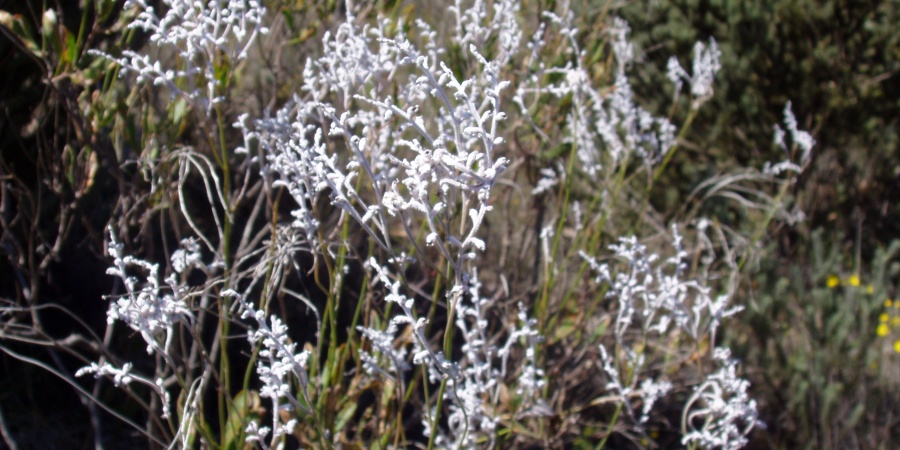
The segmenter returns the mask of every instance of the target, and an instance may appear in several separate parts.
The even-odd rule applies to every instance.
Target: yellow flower
[[[887,323],[889,319],[889,317],[887,313],[881,313],[879,317],[879,322],[882,323]]]
[[[898,339],[898,340],[894,342],[893,348],[895,352],[900,353],[900,339]]]
[[[872,295],[874,291],[874,289],[873,285],[867,285],[866,288],[866,293]]]
[[[837,275],[828,275],[826,282],[826,286],[833,289],[839,285],[840,281]]]
[[[882,323],[878,325],[876,332],[879,337],[883,337],[887,335],[889,332],[889,328],[887,324]]]
[[[884,306],[885,308],[889,308],[892,307],[893,303],[891,299],[886,299],[884,302]]]
[[[860,279],[858,275],[856,274],[852,274],[848,279],[848,283],[850,286],[857,287],[860,285]]]
[[[900,316],[896,316],[898,317],[894,317],[891,321],[891,325],[896,327],[899,326],[900,326]]]

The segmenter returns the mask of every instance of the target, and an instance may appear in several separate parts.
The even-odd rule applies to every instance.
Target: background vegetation
[[[665,401],[644,434],[617,420],[620,411],[598,400],[607,382],[597,374],[597,347],[611,323],[603,288],[589,283],[586,264],[575,256],[580,249],[598,256],[622,235],[648,236],[652,249],[664,249],[669,223],[684,222],[699,228],[700,217],[729,237],[716,246],[718,253],[736,252],[732,262],[707,269],[733,281],[713,286],[746,307],[721,330],[719,340],[732,347],[766,427],[750,434],[751,448],[891,448],[900,434],[900,297],[898,291],[900,140],[900,1],[768,0],[752,2],[652,0],[626,3],[596,2],[572,6],[593,81],[612,85],[614,62],[607,30],[612,16],[628,21],[637,58],[627,73],[640,105],[682,127],[677,150],[658,173],[633,161],[594,180],[579,172],[543,196],[521,196],[542,177],[541,168],[571,167],[576,157],[564,143],[563,120],[572,98],[542,102],[530,117],[544,126],[542,140],[522,117],[511,143],[510,187],[501,188],[485,236],[503,249],[486,257],[486,291],[509,293],[492,311],[491,325],[515,321],[519,303],[526,304],[545,340],[538,357],[549,385],[544,388],[548,406],[505,392],[508,411],[529,411],[507,420],[499,447],[680,446],[679,411]],[[119,77],[114,65],[87,52],[91,48],[112,54],[146,48],[147,34],[126,27],[121,1],[47,2],[0,1],[0,191],[0,299],[3,303],[0,414],[3,435],[23,448],[88,447],[102,440],[110,448],[148,445],[147,438],[110,424],[67,380],[97,355],[129,355],[145,368],[154,365],[141,342],[126,339],[130,330],[117,329],[117,339],[105,336],[107,305],[102,296],[124,289],[107,271],[106,226],[112,223],[129,254],[164,263],[192,228],[179,213],[179,204],[201,209],[207,205],[205,179],[180,176],[175,150],[189,145],[218,167],[213,172],[246,187],[271,211],[257,216],[253,201],[235,205],[234,237],[251,228],[290,222],[288,194],[252,189],[259,177],[242,158],[220,152],[218,146],[242,141],[240,133],[229,126],[242,112],[257,117],[284,104],[300,88],[305,58],[320,55],[322,35],[346,20],[346,4],[332,1],[267,1],[273,38],[260,41],[243,67],[220,67],[231,96],[216,112],[219,121],[205,122],[187,101]],[[327,372],[360,364],[349,356],[362,342],[350,326],[368,317],[348,307],[331,309],[333,351],[314,351],[312,377],[326,378],[316,407],[342,426],[344,443],[423,441],[421,426],[402,422],[405,403],[390,405],[378,395],[391,387]],[[778,185],[762,179],[733,192],[772,199],[771,208],[747,208],[703,190],[707,180],[786,158],[771,138],[789,100],[801,129],[810,130],[816,142],[811,163],[795,181]],[[351,243],[328,264],[305,254],[298,256],[296,276],[282,287],[302,293],[322,311],[334,301],[338,269],[348,259],[352,275],[337,290],[355,303],[372,296],[361,256],[373,250],[324,200],[319,202],[326,224]],[[673,103],[674,92],[666,80],[666,60],[675,54],[687,69],[695,41],[716,40],[723,54],[712,97],[695,112],[686,94]],[[408,22],[418,17],[439,25],[447,11],[428,3],[380,1],[358,7],[361,22],[381,15]],[[710,356],[709,340],[700,342],[681,360],[670,347],[647,350],[653,373],[675,374]],[[273,307],[290,326],[295,342],[316,342],[316,318],[283,296],[273,296]],[[136,421],[152,422],[139,401],[106,385],[81,386]],[[406,274],[426,296],[439,296],[441,267],[420,265]],[[540,11],[558,8],[556,1],[522,1],[520,22],[538,24]],[[447,57],[465,75],[474,70],[459,48],[451,48]],[[232,415],[217,422],[210,412],[208,433],[227,436]],[[566,219],[575,201],[585,204],[586,227]],[[325,433],[309,432],[290,442],[317,446]],[[194,217],[200,230],[216,229],[212,213]],[[201,287],[211,275],[193,272],[186,283]],[[516,68],[504,75],[522,81],[530,68]],[[699,273],[700,252],[691,251],[692,273]],[[590,201],[609,191],[612,206]],[[246,394],[242,411],[260,411]],[[563,261],[554,273],[545,264],[555,256]],[[541,238],[545,226],[563,239]],[[245,349],[232,351],[235,360],[249,359]],[[447,313],[433,310],[428,315],[438,323]],[[114,342],[110,349],[94,348],[97,342]],[[232,403],[242,386],[234,380]],[[412,395],[409,405],[429,402]],[[82,407],[92,414],[68,414]],[[548,56],[565,62],[563,52]]]
[[[878,335],[879,315],[893,314],[888,306],[897,295],[896,241],[900,210],[895,188],[900,175],[898,148],[900,36],[895,25],[900,18],[900,2],[776,1],[754,2],[670,1],[628,4],[620,12],[630,23],[649,63],[638,77],[637,89],[651,102],[662,98],[652,92],[664,77],[663,61],[671,54],[683,54],[699,37],[714,36],[722,47],[722,70],[716,84],[716,95],[702,111],[689,135],[691,157],[676,161],[672,176],[699,181],[710,174],[706,164],[756,164],[771,157],[771,126],[789,99],[800,122],[817,140],[814,161],[792,193],[807,219],[800,225],[777,230],[743,289],[750,306],[740,322],[748,327],[733,335],[744,361],[755,368],[754,389],[767,392],[769,445],[787,448],[873,447],[879,433],[888,436],[897,432],[890,406],[896,399],[897,353],[891,353],[897,334]],[[828,278],[837,276],[841,283],[828,287]],[[879,377],[896,380],[879,387]]]

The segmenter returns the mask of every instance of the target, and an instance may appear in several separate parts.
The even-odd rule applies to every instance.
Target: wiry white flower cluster
[[[171,254],[170,261],[175,272],[180,274],[191,268],[203,268],[202,256],[200,250],[200,246],[196,239],[190,238],[182,240],[180,248]]]
[[[723,319],[742,310],[740,306],[728,307],[729,295],[721,295],[714,299],[710,296],[710,289],[696,280],[685,280],[687,254],[682,246],[682,238],[674,225],[672,231],[676,255],[662,261],[635,238],[621,238],[619,244],[609,246],[619,262],[612,264],[601,264],[594,258],[582,252],[581,256],[596,274],[595,282],[608,284],[608,297],[618,300],[615,325],[616,354],[610,354],[605,345],[599,345],[602,368],[609,380],[606,387],[615,395],[638,426],[647,422],[654,403],[672,390],[673,385],[665,380],[655,380],[642,373],[646,360],[643,344],[631,342],[627,332],[637,326],[641,337],[655,332],[666,336],[674,330],[686,333],[695,343],[707,338],[715,346],[716,331]],[[685,415],[701,397],[705,399],[723,390],[718,388],[727,375],[732,383],[728,389],[737,388],[734,364],[730,363],[730,372],[713,374],[705,379],[685,408]],[[755,423],[755,404],[746,397],[746,381],[741,380],[743,388],[744,413],[753,410],[754,420],[742,431],[745,436]],[[635,395],[641,397],[642,409],[639,417],[632,405],[632,399]],[[712,414],[711,410],[703,409],[690,414],[690,420]],[[617,361],[624,357],[623,366],[628,377],[623,379]],[[718,349],[713,359],[722,360],[723,349]],[[723,423],[704,430],[718,429],[726,425]]]
[[[484,413],[482,396],[495,386],[497,373],[492,367],[490,359],[495,350],[487,346],[483,327],[485,323],[479,313],[480,299],[470,306],[460,305],[456,323],[463,331],[466,342],[463,347],[464,355],[464,367],[445,358],[443,352],[432,350],[424,333],[426,322],[424,318],[417,318],[412,309],[414,301],[400,292],[401,284],[399,280],[392,280],[387,270],[372,257],[367,264],[374,272],[373,285],[382,284],[389,288],[384,300],[400,307],[403,313],[393,317],[384,331],[360,326],[359,329],[377,353],[373,355],[364,350],[360,351],[364,369],[371,375],[385,376],[403,385],[402,371],[409,369],[406,343],[395,344],[396,334],[401,326],[412,326],[412,363],[416,365],[427,365],[430,381],[435,382],[447,381],[448,389],[443,398],[449,403],[448,434],[440,429],[432,431],[433,412],[422,417],[427,434],[437,432],[436,443],[442,447],[472,447],[480,434],[492,438],[496,420]],[[475,327],[470,329],[468,325],[474,315]]]
[[[730,357],[730,350],[726,348],[717,348],[714,352],[714,358],[721,366],[720,370],[708,376],[704,382],[696,387],[685,408],[682,420],[682,429],[689,430],[682,439],[682,445],[694,444],[706,448],[715,448],[727,450],[736,450],[748,444],[747,436],[754,427],[765,426],[758,418],[755,400],[751,399],[747,393],[750,383],[737,376],[737,361]]]
[[[76,373],[76,378],[88,374],[93,374],[97,377],[106,376],[112,376],[113,378],[114,385],[118,387],[122,386],[126,386],[134,380],[134,376],[131,372],[133,365],[132,363],[125,363],[120,369],[110,364],[103,364],[91,363],[90,365],[80,368]]]
[[[440,384],[442,411],[423,411],[424,432],[440,447],[473,448],[496,443],[502,393],[512,386],[523,401],[516,417],[545,414],[549,409],[541,397],[545,382],[538,355],[541,339],[537,323],[520,303],[516,323],[508,326],[506,340],[498,349],[487,311],[495,303],[482,296],[476,261],[488,248],[480,233],[491,206],[491,193],[509,163],[503,156],[504,101],[511,84],[500,76],[519,51],[523,35],[516,22],[519,1],[474,2],[470,7],[457,0],[448,10],[456,16],[455,43],[477,73],[463,78],[451,68],[434,30],[418,20],[418,34],[404,34],[387,19],[360,26],[349,7],[347,21],[323,37],[323,56],[306,60],[301,91],[282,107],[258,120],[242,114],[234,125],[245,137],[239,152],[249,153],[256,141],[263,178],[288,191],[296,204],[291,227],[279,228],[262,264],[254,270],[248,293],[265,273],[280,281],[294,252],[301,248],[317,255],[341,244],[323,230],[319,201],[324,200],[368,235],[387,264],[372,256],[365,265],[373,274],[370,287],[384,286],[384,301],[396,306],[384,329],[357,327],[369,346],[358,351],[367,375],[392,379],[405,394],[404,373],[414,365],[426,367],[430,383]],[[566,120],[565,141],[575,147],[584,172],[595,176],[608,161],[614,165],[638,158],[648,166],[660,161],[675,144],[675,126],[637,106],[625,72],[635,58],[627,23],[616,18],[609,30],[616,64],[612,89],[594,88],[571,16],[544,13],[545,22],[528,46],[532,52],[532,74],[512,97],[525,116],[547,96],[572,99],[573,107]],[[639,335],[682,333],[699,342],[709,335],[712,347],[720,321],[742,309],[728,306],[729,295],[714,297],[701,280],[687,279],[687,254],[673,225],[675,255],[662,261],[633,236],[609,247],[617,262],[603,265],[585,252],[580,254],[617,302],[614,352],[599,346],[607,386],[639,428],[648,422],[654,404],[674,388],[664,377],[645,377],[645,351],[629,341],[635,328]],[[131,27],[146,30],[159,51],[178,52],[179,68],[167,67],[151,56],[128,52],[114,61],[143,80],[164,86],[209,113],[222,96],[221,65],[242,62],[257,36],[267,31],[261,24],[266,11],[257,0],[161,0],[167,11],[159,16],[147,0],[127,0],[140,11]],[[306,368],[310,354],[289,340],[287,326],[277,317],[257,309],[233,290],[221,294],[236,297],[245,318],[254,321],[247,338],[258,352],[256,372],[261,382],[260,395],[273,401],[272,426],[246,425],[247,440],[265,447],[292,432],[298,421],[279,415],[284,407],[313,414]],[[115,262],[109,273],[123,279],[127,292],[110,306],[109,321],[122,320],[143,336],[150,352],[166,356],[178,321],[194,319],[184,300],[186,289],[172,277],[165,279],[172,293],[161,294],[156,265],[124,255],[112,232],[109,251]],[[715,357],[724,367],[700,383],[684,411],[685,442],[727,448],[742,445],[755,420],[755,406],[727,354],[718,349]],[[418,315],[410,284],[402,275],[412,252],[452,278],[447,283],[448,337],[457,330],[463,342],[458,362],[438,349],[426,332],[427,321]],[[712,94],[712,83],[719,66],[716,42],[696,44],[692,76],[671,59],[668,73],[678,92],[689,81],[695,109]],[[546,67],[539,59],[546,25],[558,27],[570,57],[562,67]],[[169,405],[161,378],[155,382],[134,376],[128,363],[121,369],[95,364],[78,372],[113,376],[117,385],[136,380],[153,385]],[[176,274],[203,265],[198,241],[186,241],[170,260]],[[531,194],[542,194],[572,175],[559,163],[546,169]],[[787,129],[807,160],[813,138],[798,129],[788,106],[784,115]],[[547,225],[539,237],[549,273],[554,226]],[[516,346],[523,348],[524,365],[509,369],[508,363]],[[571,203],[577,230],[581,225],[581,205]],[[334,271],[334,295],[338,293],[344,266]],[[149,274],[143,282],[125,272],[136,268]],[[411,330],[409,341],[397,339],[406,326]],[[555,84],[545,85],[548,75],[562,75]],[[778,128],[775,141],[782,143],[785,132]]]
[[[514,0],[502,0],[493,2],[493,15],[487,8],[484,0],[476,0],[472,5],[463,5],[460,0],[455,0],[453,5],[449,6],[448,11],[456,17],[454,42],[465,52],[469,47],[482,48],[487,47],[489,40],[493,38],[497,39],[496,49],[497,53],[494,62],[501,66],[505,66],[519,51],[522,33],[516,19],[521,3]]]
[[[389,323],[387,328],[383,331],[367,327],[358,326],[357,328],[370,343],[372,349],[376,351],[374,355],[363,349],[359,350],[360,359],[363,364],[363,369],[370,375],[380,375],[395,381],[402,381],[401,373],[411,368],[406,361],[408,351],[405,346],[396,346],[394,342],[398,331],[398,323],[407,319],[396,319],[404,316],[396,316]],[[387,359],[386,368],[382,359]]]
[[[503,143],[498,127],[505,116],[499,111],[499,93],[507,84],[498,80],[492,64],[482,58],[485,85],[469,80],[460,82],[446,65],[436,63],[433,55],[421,54],[404,38],[387,39],[380,28],[357,30],[349,23],[340,27],[334,36],[326,35],[326,47],[334,47],[327,55],[308,63],[304,88],[316,101],[305,101],[297,97],[273,116],[257,121],[255,130],[246,134],[259,139],[268,163],[265,171],[279,175],[277,184],[286,186],[300,207],[293,212],[296,226],[305,230],[309,239],[314,242],[318,223],[311,206],[318,195],[327,193],[332,204],[354,218],[380,247],[390,251],[392,246],[388,236],[387,216],[400,217],[405,226],[413,214],[422,214],[428,226],[427,245],[436,245],[455,268],[461,270],[463,261],[474,258],[473,249],[483,250],[484,244],[476,235],[484,216],[491,208],[488,204],[491,187],[505,167],[506,159],[494,157],[495,148]],[[400,65],[421,72],[402,85],[398,98],[380,97],[387,76],[399,77]],[[469,206],[464,212],[473,221],[466,234],[441,236],[440,230],[450,230],[451,214],[458,203]],[[435,122],[427,125],[419,110],[429,104],[429,99],[437,101],[441,114]],[[362,174],[369,180],[378,202],[369,201],[357,190],[356,180]],[[330,146],[336,144],[328,138],[341,138],[350,151],[350,161],[341,161]],[[324,98],[329,91],[341,94],[343,106],[326,103]],[[401,99],[415,104],[398,106]],[[369,96],[358,95],[357,91],[368,91]],[[355,101],[356,108],[343,109]],[[372,52],[369,46],[378,46],[378,52]]]
[[[560,98],[571,96],[573,107],[566,120],[566,142],[574,145],[582,168],[588,175],[595,176],[602,167],[604,159],[614,164],[636,155],[647,164],[657,163],[675,144],[675,127],[666,118],[656,117],[636,104],[626,72],[634,57],[633,45],[628,39],[629,28],[625,20],[615,19],[609,32],[612,37],[612,49],[617,61],[613,89],[600,90],[591,85],[591,77],[583,62],[588,58],[577,42],[578,29],[571,25],[573,16],[562,17],[545,11],[544,17],[551,23],[559,27],[559,32],[564,38],[571,58],[563,67],[548,67],[536,55],[545,45],[543,27],[538,31],[530,44],[535,61],[531,76],[519,86],[513,100],[528,118],[528,108],[548,95]],[[541,81],[551,74],[564,75],[557,84],[545,84]],[[547,185],[550,181],[538,185]]]
[[[136,7],[139,11],[137,17],[130,23],[129,28],[139,28],[150,33],[149,40],[162,52],[176,51],[182,66],[170,67],[162,62],[168,59],[163,54],[158,58],[128,50],[123,51],[121,59],[98,52],[91,52],[117,62],[123,69],[122,74],[133,72],[137,74],[138,82],[150,81],[154,84],[166,86],[174,94],[181,95],[200,109],[209,112],[213,105],[222,100],[219,90],[221,81],[218,75],[221,71],[217,65],[226,64],[218,55],[223,55],[228,59],[227,64],[235,65],[247,58],[248,51],[258,35],[267,33],[267,29],[262,25],[266,9],[256,0],[162,0],[165,13],[161,15],[145,0],[127,0],[124,8]]]
[[[786,159],[773,165],[767,162],[762,171],[767,174],[776,175],[786,171],[800,173],[810,162],[815,141],[809,132],[798,129],[796,118],[791,109],[791,101],[786,103],[784,110],[784,123],[787,133],[777,123],[774,128],[774,142],[776,146],[783,150],[786,154]],[[800,154],[797,162],[792,161],[793,149],[799,150]],[[786,134],[790,136],[793,148],[789,147],[785,142],[785,138]]]
[[[357,327],[371,347],[360,352],[362,367],[369,375],[390,378],[403,387],[403,373],[411,364],[427,366],[431,382],[446,382],[447,427],[432,430],[432,414],[423,415],[427,434],[435,433],[437,445],[472,448],[480,437],[493,440],[496,420],[483,403],[499,401],[498,377],[505,376],[509,348],[525,338],[528,363],[519,378],[520,389],[534,394],[544,382],[534,354],[537,338],[534,324],[522,316],[523,329],[513,331],[503,351],[503,369],[498,371],[498,351],[487,343],[485,311],[474,262],[487,245],[478,235],[490,207],[491,191],[508,163],[499,153],[503,120],[501,95],[510,83],[500,79],[500,71],[520,49],[521,32],[516,21],[517,1],[493,2],[491,12],[485,2],[477,1],[469,8],[456,4],[450,9],[457,17],[456,33],[463,53],[480,71],[474,76],[461,80],[442,58],[446,50],[436,45],[437,34],[420,20],[411,35],[389,33],[394,27],[386,18],[360,27],[352,17],[323,37],[323,56],[306,61],[302,92],[277,111],[251,123],[245,115],[234,125],[243,131],[246,151],[253,139],[259,143],[264,176],[274,176],[276,186],[284,186],[296,202],[293,226],[302,231],[314,250],[332,243],[323,242],[316,202],[323,197],[355,222],[395,265],[408,261],[389,231],[402,229],[419,256],[430,257],[418,244],[433,247],[455,275],[446,298],[465,340],[461,361],[455,362],[429,344],[424,319],[416,316],[413,299],[404,295],[404,280],[395,277],[374,257],[365,264],[374,273],[372,286],[383,284],[387,290],[384,300],[399,307],[400,313],[390,319],[384,329]],[[412,342],[397,342],[397,333],[406,325],[412,328]],[[482,53],[491,41],[495,43],[490,61]]]
[[[468,301],[460,303],[456,324],[465,340],[458,378],[448,379],[448,390],[443,396],[448,405],[447,427],[434,430],[429,416],[423,417],[426,434],[436,433],[436,444],[443,448],[491,448],[495,446],[497,427],[501,419],[495,408],[503,391],[501,382],[517,372],[509,370],[508,360],[514,347],[523,347],[525,351],[525,360],[515,380],[516,391],[524,400],[519,412],[520,416],[545,414],[549,409],[541,397],[540,391],[545,384],[543,370],[538,367],[536,356],[537,345],[543,340],[537,330],[537,321],[529,317],[523,305],[519,304],[518,324],[510,327],[509,334],[504,345],[499,348],[490,345],[490,341],[486,311],[489,301],[479,294],[480,284],[474,283],[465,297]],[[430,371],[432,381],[438,381],[436,371]]]
[[[413,333],[413,363],[417,365],[427,364],[435,379],[455,379],[459,377],[459,366],[446,359],[442,352],[432,350],[424,333],[426,319],[416,316],[413,310],[414,300],[401,293],[402,286],[400,280],[392,280],[390,275],[386,268],[382,267],[375,258],[370,258],[367,263],[368,268],[372,269],[374,273],[372,287],[382,284],[387,287],[389,291],[385,297],[385,301],[397,305],[401,310],[402,314],[393,317],[388,327],[384,332],[364,327],[357,327],[365,336],[372,340],[372,344],[382,356],[387,357],[391,365],[390,370],[398,375],[395,379],[400,379],[400,371],[405,370],[409,367],[405,362],[407,352],[404,348],[396,349],[393,343],[394,334],[400,326],[411,325]],[[387,372],[382,369],[377,369],[370,366],[366,368],[371,373],[380,373]],[[378,365],[377,359],[370,355],[368,363]]]
[[[295,219],[292,225],[303,232],[310,243],[316,244],[319,221],[312,209],[319,191],[332,186],[332,195],[346,199],[346,195],[341,195],[347,178],[338,172],[331,176],[329,169],[335,167],[336,155],[328,155],[323,139],[322,130],[302,122],[310,111],[311,104],[302,104],[297,98],[271,116],[257,121],[255,131],[245,128],[243,130],[248,140],[252,137],[258,138],[269,164],[264,168],[264,173],[276,173],[279,177],[274,186],[284,186],[294,199],[298,207],[291,212]],[[354,190],[352,182],[348,188]]]
[[[655,380],[651,378],[642,378],[646,376],[640,370],[644,365],[646,357],[630,348],[624,349],[627,364],[636,370],[631,370],[627,379],[623,381],[617,368],[615,356],[610,354],[605,345],[601,344],[599,347],[603,370],[609,380],[605,388],[613,393],[624,407],[626,412],[638,426],[642,426],[650,419],[650,413],[655,402],[669,393],[674,387],[670,382],[663,380]],[[634,396],[640,396],[642,405],[641,416],[637,416],[631,401]]]
[[[719,61],[721,53],[715,40],[711,38],[708,45],[698,42],[694,45],[694,58],[692,68],[692,74],[688,74],[681,66],[674,56],[668,60],[667,69],[667,77],[675,86],[675,95],[678,96],[685,81],[691,85],[692,108],[697,109],[713,95],[713,84],[715,76],[722,66]]]
[[[544,340],[537,329],[538,324],[536,319],[528,317],[524,304],[519,304],[518,319],[518,326],[511,331],[506,343],[498,352],[503,361],[502,365],[501,374],[506,375],[507,371],[507,361],[512,347],[521,339],[525,341],[525,362],[518,380],[517,393],[524,396],[532,401],[537,401],[540,397],[540,390],[545,386],[544,371],[538,367],[536,356],[537,346]]]
[[[499,383],[506,374],[497,370],[493,362],[497,349],[490,345],[488,334],[488,324],[484,312],[488,301],[479,294],[480,284],[474,280],[463,299],[459,303],[455,323],[465,341],[461,349],[463,353],[460,363],[461,368],[459,378],[448,380],[448,390],[443,396],[448,405],[447,425],[446,430],[438,428],[436,442],[447,448],[475,448],[477,442],[482,439],[491,447],[496,438],[495,429],[500,420],[497,415],[489,413],[489,405],[496,403]],[[423,420],[428,430],[432,431],[427,420]]]
[[[126,292],[111,302],[107,315],[107,323],[111,325],[120,320],[139,333],[147,344],[147,353],[156,354],[171,364],[172,360],[169,350],[178,324],[182,322],[193,323],[194,317],[184,300],[188,288],[177,281],[174,274],[182,273],[190,267],[202,266],[199,247],[194,240],[188,239],[182,242],[183,248],[173,253],[170,261],[175,272],[164,280],[172,292],[164,294],[159,283],[158,265],[123,254],[123,245],[117,241],[111,225],[108,230],[110,237],[108,252],[113,259],[113,266],[107,269],[107,274],[119,277],[122,281]],[[155,381],[132,372],[133,363],[125,363],[120,369],[106,362],[91,364],[78,370],[76,376],[92,374],[96,377],[111,376],[116,387],[126,386],[135,381],[151,388],[161,398],[162,418],[168,418],[170,414],[170,398],[159,369]],[[128,272],[135,269],[147,273],[143,281]],[[185,408],[191,406],[186,403]]]
[[[565,180],[565,169],[560,162],[553,167],[547,167],[541,168],[539,172],[542,176],[535,185],[531,192],[533,196],[547,192]]]
[[[171,399],[164,385],[164,380],[158,377],[155,381],[132,373],[133,363],[125,363],[120,369],[109,363],[98,364],[92,362],[89,366],[81,367],[75,374],[76,377],[92,374],[97,378],[105,376],[112,376],[114,385],[118,387],[128,386],[131,382],[137,382],[148,387],[160,396],[162,407],[162,418],[168,418],[171,413],[170,403]]]
[[[186,288],[178,283],[173,275],[165,279],[172,293],[162,293],[159,282],[158,265],[123,254],[123,245],[116,241],[114,232],[110,226],[110,241],[108,245],[108,254],[114,258],[113,266],[108,269],[106,273],[119,277],[123,282],[127,292],[111,303],[107,314],[109,325],[118,320],[123,321],[134,330],[139,332],[146,343],[148,353],[168,354],[168,350],[172,340],[176,324],[184,320],[193,321],[193,315],[182,298]],[[142,284],[137,278],[128,274],[129,267],[135,267],[147,273]]]
[[[615,332],[617,339],[623,339],[626,331],[638,319],[643,330],[663,334],[669,333],[672,323],[696,341],[709,332],[715,338],[715,332],[722,319],[743,310],[740,306],[728,307],[728,295],[721,295],[714,298],[710,295],[710,289],[696,280],[683,279],[687,267],[684,261],[687,255],[681,245],[681,237],[674,224],[672,228],[676,255],[660,263],[659,256],[648,252],[646,246],[640,243],[636,237],[620,238],[620,243],[609,246],[622,263],[622,268],[613,274],[613,267],[608,264],[600,264],[597,260],[583,252],[579,253],[596,273],[596,282],[609,284],[608,297],[617,300],[618,304]]]
[[[276,315],[268,315],[263,311],[257,310],[233,290],[223,292],[223,295],[232,296],[237,298],[243,311],[242,318],[250,318],[256,323],[256,329],[248,332],[248,339],[252,347],[260,347],[256,368],[262,386],[259,391],[261,397],[269,398],[273,402],[272,427],[259,427],[254,423],[248,441],[262,442],[265,436],[272,430],[271,442],[275,442],[281,436],[291,433],[296,425],[296,418],[284,422],[278,413],[286,404],[299,411],[311,413],[311,403],[306,390],[309,380],[306,368],[310,352],[305,350],[297,352],[297,344],[289,340],[287,327]],[[306,404],[301,403],[294,394],[292,386],[295,381]]]

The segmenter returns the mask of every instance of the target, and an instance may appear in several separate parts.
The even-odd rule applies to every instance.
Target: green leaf
[[[559,326],[555,330],[555,340],[562,340],[569,336],[572,332],[576,330],[576,325],[575,321],[571,318],[565,318]]]
[[[550,149],[539,154],[539,157],[543,160],[548,161],[552,161],[556,159],[561,158],[570,153],[572,148],[573,143],[562,143]]]
[[[335,425],[334,429],[336,433],[341,431],[345,427],[347,423],[354,415],[357,409],[357,401],[349,401],[344,408],[340,410],[335,419]]]
[[[189,105],[188,101],[181,97],[179,97],[172,103],[171,116],[171,123],[176,127],[178,134],[182,134],[187,123],[186,119],[189,113]]]
[[[259,422],[261,414],[263,410],[261,399],[258,392],[252,391],[241,391],[235,396],[228,412],[228,417],[223,435],[223,448],[227,450],[236,450],[245,448],[246,429],[249,423],[253,421]]]
[[[74,66],[77,59],[78,46],[76,40],[76,36],[72,33],[65,29],[63,30],[64,36],[65,46],[61,54],[61,58],[60,65],[67,65]]]
[[[43,58],[43,53],[39,45],[35,41],[28,24],[21,15],[16,14],[14,15],[4,10],[0,10],[0,24],[10,30],[24,47],[34,55],[39,58]]]

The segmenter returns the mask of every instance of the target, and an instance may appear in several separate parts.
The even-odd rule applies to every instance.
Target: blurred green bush
[[[752,307],[744,312],[743,331],[732,336],[733,345],[753,373],[749,374],[769,414],[767,438],[770,446],[778,448],[890,448],[890,437],[898,434],[896,392],[900,391],[900,351],[893,346],[900,340],[890,329],[890,319],[897,314],[890,296],[891,283],[900,273],[900,265],[896,262],[900,241],[875,252],[875,256],[861,268],[848,261],[840,245],[826,238],[825,232],[814,232],[809,247],[800,250],[790,265],[775,258],[765,258],[749,290]]]
[[[898,139],[900,132],[900,1],[859,1],[765,0],[750,2],[715,0],[660,0],[627,3],[617,11],[634,29],[633,37],[647,62],[634,80],[635,91],[660,114],[670,107],[672,93],[665,74],[668,55],[688,55],[694,42],[714,37],[722,49],[722,69],[715,83],[716,93],[693,124],[681,155],[673,160],[664,185],[672,188],[654,199],[660,211],[674,211],[690,194],[675,188],[695,186],[728,164],[732,167],[757,166],[783,158],[771,143],[774,128],[787,101],[791,102],[801,128],[810,130],[817,141],[812,164],[791,192],[798,208],[806,213],[806,221],[796,227],[778,230],[744,283],[744,301],[749,306],[740,319],[744,328],[731,330],[730,343],[747,366],[769,430],[758,434],[772,448],[884,448],[900,431],[896,401],[899,353],[894,351],[891,337],[876,329],[886,314],[889,325],[892,316],[883,305],[896,295],[897,237],[900,233],[900,210],[895,192],[900,171]],[[725,223],[739,224],[739,219],[709,204],[706,213]]]
[[[860,223],[866,232],[861,251],[870,256],[876,247],[900,234],[900,216],[895,189],[900,172],[898,140],[900,125],[900,1],[863,1],[764,0],[749,2],[717,0],[651,0],[628,3],[616,12],[632,24],[633,38],[650,64],[644,64],[634,89],[650,104],[655,103],[657,113],[664,112],[671,100],[671,89],[664,79],[668,55],[682,55],[683,66],[694,42],[714,37],[722,49],[722,69],[715,85],[716,93],[694,123],[688,138],[693,144],[697,158],[682,156],[671,173],[703,181],[710,171],[703,167],[704,162],[732,160],[740,166],[761,166],[763,162],[780,160],[772,143],[772,125],[779,122],[784,104],[790,100],[801,128],[811,130],[817,142],[813,164],[798,188],[798,202],[807,215],[809,228],[826,226],[840,231],[840,238],[851,242]]]

